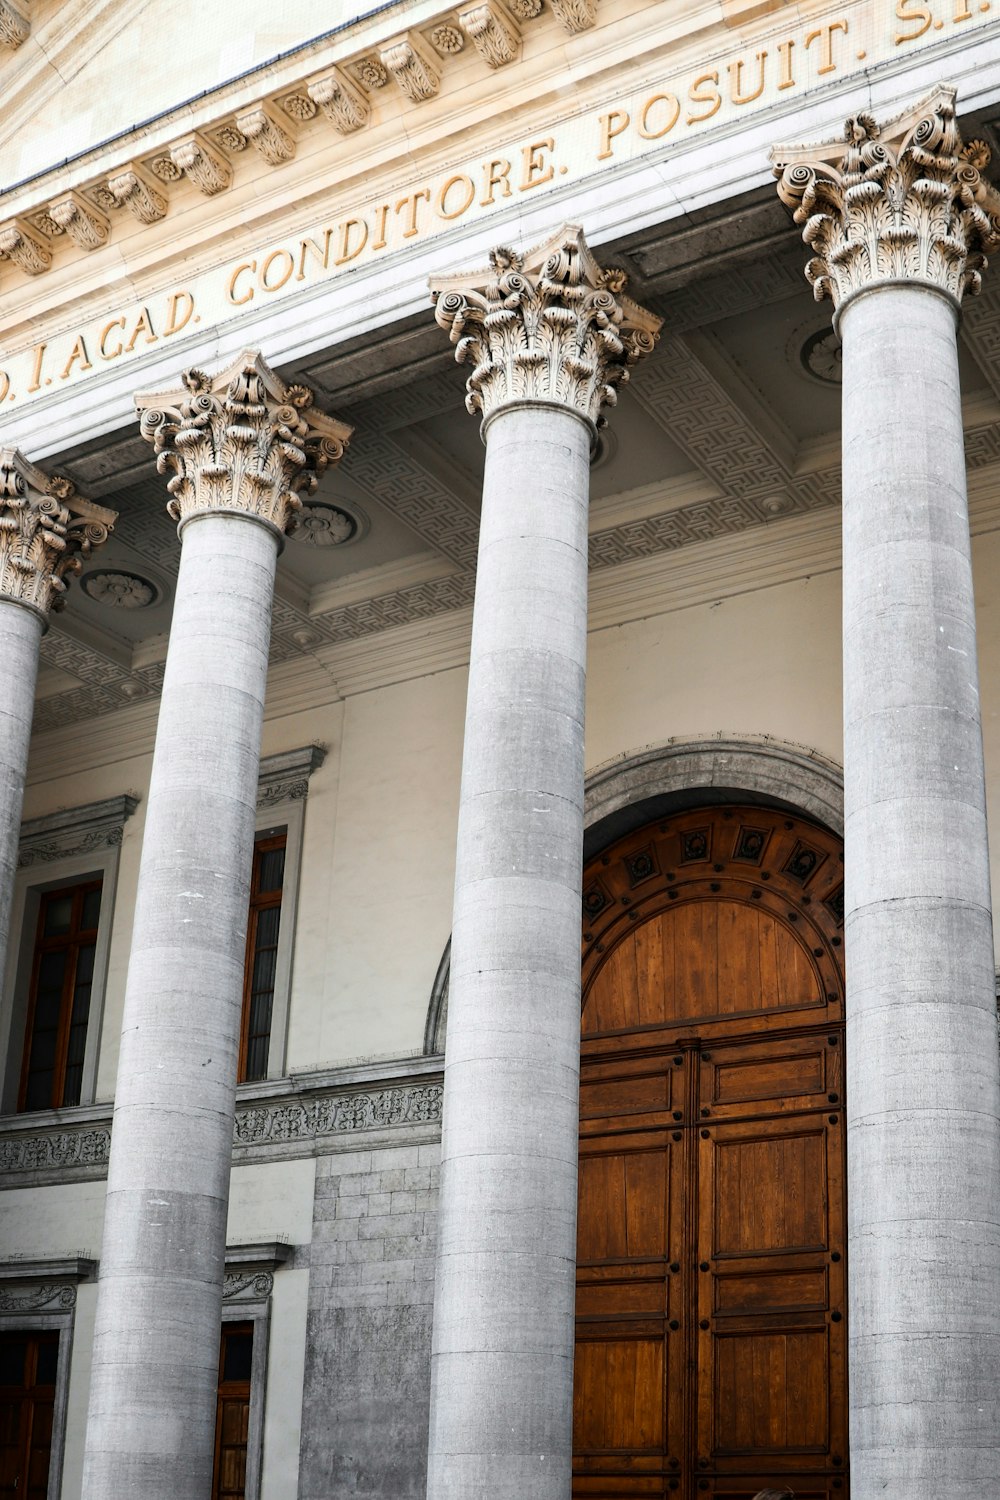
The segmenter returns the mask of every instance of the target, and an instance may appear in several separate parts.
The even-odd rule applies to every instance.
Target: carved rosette
[[[458,362],[474,364],[467,382],[467,409],[486,418],[505,406],[525,401],[567,406],[587,417],[594,426],[603,425],[602,408],[616,404],[618,386],[628,380],[630,366],[654,349],[662,321],[623,295],[625,272],[600,269],[586,245],[582,229],[571,224],[525,257],[507,248],[491,252],[491,270],[431,280],[438,325],[448,331]]]
[[[159,473],[169,474],[167,511],[181,525],[193,517],[211,513],[241,513],[270,525],[283,535],[293,529],[302,504],[300,494],[312,494],[324,469],[340,460],[353,429],[312,407],[312,392],[301,386],[287,386],[266,364],[259,352],[251,350],[215,377],[194,369],[183,374],[184,390],[136,396],[142,436],[154,445]]]
[[[118,514],[78,497],[70,480],[46,475],[15,449],[0,449],[0,598],[28,606],[44,616],[62,609],[70,577],[81,570],[82,560],[107,539]]]
[[[838,311],[849,297],[867,287],[890,281],[908,281],[936,287],[959,303],[964,292],[979,293],[987,252],[1000,245],[1000,195],[980,174],[989,161],[989,148],[979,140],[963,145],[955,119],[955,90],[942,87],[913,111],[882,128],[866,113],[847,120],[844,140],[816,146],[775,147],[771,154],[781,199],[791,212],[813,254],[805,269],[818,301],[830,297]]]

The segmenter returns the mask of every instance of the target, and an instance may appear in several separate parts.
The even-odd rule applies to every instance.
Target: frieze
[[[278,1144],[411,1124],[438,1124],[441,1119],[443,1085],[434,1083],[330,1096],[302,1102],[263,1104],[237,1112],[234,1130],[234,1146]]]
[[[61,811],[22,823],[18,864],[22,868],[49,861],[121,846],[124,824],[138,805],[138,797],[131,794],[124,795]]]
[[[261,758],[258,782],[257,805],[259,809],[271,807],[283,802],[304,800],[308,794],[310,777],[323,763],[326,753],[326,747],[314,744],[297,749]]]
[[[223,1288],[223,1302],[246,1301],[261,1301],[270,1296],[273,1289],[274,1279],[272,1273],[267,1270],[253,1273],[226,1273]]]
[[[443,1086],[436,1068],[428,1078],[412,1076],[426,1072],[424,1059],[412,1059],[407,1066],[410,1076],[395,1083],[336,1089],[336,1078],[369,1080],[373,1067],[336,1070],[316,1076],[317,1084],[309,1091],[300,1076],[292,1084],[268,1085],[268,1094],[236,1110],[233,1143],[237,1159],[244,1160],[254,1151],[281,1148],[279,1155],[311,1155],[335,1148],[338,1138],[354,1137],[369,1132],[441,1126]],[[24,1130],[20,1116],[0,1125],[0,1189],[106,1176],[111,1134],[111,1107],[102,1118],[96,1108],[88,1109],[89,1121],[77,1129],[61,1123],[58,1128]],[[233,1273],[245,1276],[260,1274],[261,1261],[276,1265],[283,1257],[277,1254],[255,1257],[256,1263],[233,1264]]]
[[[44,1284],[25,1291],[0,1288],[0,1313],[11,1314],[45,1311],[68,1311],[75,1307],[77,1299],[77,1288],[70,1284]]]

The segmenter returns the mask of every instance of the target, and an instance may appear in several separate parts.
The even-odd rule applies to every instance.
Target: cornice
[[[297,47],[288,57],[264,64],[214,90],[206,100],[182,103],[160,116],[18,183],[0,195],[0,260],[12,258],[29,277],[50,271],[55,251],[71,242],[83,255],[115,242],[139,224],[154,224],[168,215],[173,203],[189,184],[209,198],[231,189],[241,160],[279,170],[295,157],[300,137],[322,130],[342,139],[369,128],[384,90],[401,97],[403,106],[419,106],[439,95],[443,75],[477,58],[485,70],[484,79],[519,56],[522,33],[554,21],[573,37],[597,23],[597,0],[555,0],[549,12],[536,0],[481,0],[481,4],[440,7],[383,7],[387,14]],[[412,18],[409,28],[399,31],[400,13]],[[5,2],[0,0],[0,33]]]
[[[308,794],[309,780],[313,772],[322,765],[327,753],[326,746],[312,744],[293,750],[279,753],[261,758],[258,778],[257,809],[269,808],[284,802],[305,800]]]
[[[138,806],[139,798],[131,793],[23,821],[21,828],[18,865],[23,868],[54,859],[61,859],[106,848],[115,848],[122,843],[124,824]]]

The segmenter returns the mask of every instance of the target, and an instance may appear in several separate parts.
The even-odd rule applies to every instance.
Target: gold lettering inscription
[[[546,163],[543,155],[544,151],[554,152],[555,148],[554,138],[548,137],[531,143],[523,149],[523,171],[520,187],[523,192],[552,180],[554,173],[554,166],[550,163]]]
[[[371,247],[375,251],[385,248],[387,243],[386,232],[387,220],[390,208],[390,204],[382,204],[376,211],[376,234]]]
[[[106,323],[98,339],[97,350],[100,358],[107,361],[116,358],[123,353],[123,342],[126,319],[123,315]],[[112,331],[117,331],[118,335],[116,345],[112,348],[108,348],[108,338]]]
[[[929,7],[916,4],[914,0],[897,0],[896,9],[896,15],[899,20],[916,24],[917,29],[906,33],[898,32],[895,37],[896,45],[914,40],[921,36],[931,27],[933,19],[932,13]]]
[[[814,40],[821,39],[821,64],[816,71],[821,75],[837,70],[833,57],[833,35],[838,32],[848,35],[849,27],[847,19],[837,19],[806,34],[803,47],[808,50]]]
[[[720,74],[714,70],[699,75],[691,85],[688,95],[689,101],[693,104],[704,104],[708,106],[702,113],[689,113],[686,118],[689,125],[701,122],[710,118],[721,108],[722,97],[718,87]],[[706,93],[705,89],[706,85],[710,86]]]
[[[472,178],[465,174],[460,173],[454,175],[447,180],[439,192],[435,210],[442,219],[451,220],[458,218],[468,210],[476,195],[476,188]],[[446,208],[450,192],[461,183],[463,196],[457,207]]]
[[[486,207],[494,203],[494,188],[502,187],[502,197],[507,198],[511,196],[513,191],[509,180],[511,169],[511,162],[504,158],[494,158],[484,168],[484,195],[480,200],[480,206]]]
[[[765,85],[765,64],[768,54],[766,50],[756,54],[755,59],[758,65],[757,87],[751,92],[743,93],[742,72],[744,61],[741,57],[728,65],[730,84],[730,96],[734,105],[744,105],[752,102],[762,95]]]
[[[186,327],[194,312],[194,299],[190,292],[181,290],[168,297],[168,310],[166,323],[164,329],[164,338],[181,331]]]
[[[421,188],[401,199],[396,206],[395,211],[398,216],[403,209],[408,209],[408,213],[404,220],[406,227],[403,231],[403,238],[410,238],[419,233],[417,222],[417,211],[418,203],[422,200],[430,201],[430,190],[426,188]]]
[[[658,139],[669,133],[677,123],[681,108],[679,99],[673,93],[657,93],[645,100],[639,115],[637,127],[639,136],[645,139]],[[657,112],[655,118],[658,123],[654,126],[650,121],[655,109]],[[665,106],[661,111],[659,106]]]
[[[626,130],[631,123],[629,114],[622,110],[613,110],[600,117],[601,131],[601,148],[597,154],[597,160],[604,160],[613,155],[611,141]]]
[[[244,273],[255,274],[257,269],[256,259],[237,266],[230,277],[226,293],[227,299],[233,306],[241,306],[251,301],[255,295],[255,291],[252,285],[248,287],[242,295],[236,296],[236,286],[239,279]]]
[[[141,334],[145,334],[145,343],[149,344],[158,340],[158,336],[154,330],[148,309],[143,307],[128,342],[125,347],[125,353],[133,352]]]
[[[10,390],[10,381],[9,377],[5,371],[0,370],[0,402],[6,400]]]
[[[286,284],[293,274],[295,262],[291,252],[282,247],[271,252],[264,261],[260,269],[259,282],[263,290],[270,292],[278,290]],[[273,277],[269,276],[274,265],[280,266]]]
[[[777,49],[781,62],[781,71],[777,89],[781,90],[796,86],[792,71],[792,52],[795,45],[794,39],[779,43]]]
[[[340,248],[335,263],[340,266],[358,257],[364,248],[368,237],[368,229],[367,222],[362,219],[353,218],[345,221],[341,226]],[[359,231],[356,244],[351,246],[351,229]]]
[[[332,230],[328,228],[324,232],[322,249],[314,238],[308,237],[301,240],[299,246],[299,261],[296,279],[302,281],[306,276],[307,256],[311,254],[324,272],[328,268],[330,245],[332,234]]]
[[[79,363],[81,370],[87,370],[93,367],[88,355],[85,341],[83,335],[79,334],[75,340],[64,368],[60,377],[61,380],[66,380],[72,371],[75,364]]]
[[[34,347],[34,360],[31,378],[27,387],[28,393],[36,393],[41,387],[41,375],[43,359],[47,344],[43,342]]]

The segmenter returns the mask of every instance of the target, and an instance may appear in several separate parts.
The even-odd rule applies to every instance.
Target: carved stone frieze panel
[[[269,165],[275,166],[292,159],[295,153],[295,142],[288,130],[278,120],[276,112],[264,105],[258,105],[237,115],[237,127]]]
[[[48,475],[27,460],[17,449],[0,449],[0,597],[34,608],[44,616],[62,608],[69,577],[81,569],[81,561],[106,540],[117,518],[117,513],[83,500],[69,480]]]
[[[308,95],[314,106],[318,106],[341,134],[350,134],[367,124],[370,112],[368,101],[361,89],[351,80],[343,69],[335,67],[306,83]]]
[[[617,403],[617,387],[629,378],[629,367],[653,350],[662,320],[623,295],[625,272],[602,269],[590,253],[580,226],[568,225],[526,256],[505,247],[492,251],[490,269],[431,279],[436,320],[449,334],[458,362],[474,365],[467,382],[467,409],[486,418],[499,408],[520,401],[540,401],[568,406],[598,425],[603,408]]]
[[[245,1272],[227,1271],[224,1278],[223,1289],[223,1301],[228,1304],[236,1302],[259,1302],[267,1299],[273,1291],[274,1277],[270,1271]]]
[[[62,231],[66,233],[77,247],[88,252],[99,248],[106,243],[110,232],[109,220],[78,193],[71,191],[49,203],[49,214]]]
[[[325,469],[341,457],[353,429],[313,408],[311,392],[302,386],[288,386],[273,372],[257,351],[245,351],[234,364],[213,377],[194,369],[183,376],[185,389],[136,396],[142,435],[155,446],[158,472],[170,475],[168,513],[182,525],[194,515],[239,510],[285,533],[301,506],[300,492],[311,493]]]
[[[90,1175],[102,1175],[106,1171],[110,1147],[110,1111],[108,1122],[97,1125],[91,1123],[77,1128],[64,1127],[21,1132],[0,1137],[0,1182],[6,1180],[10,1186],[18,1185],[15,1181],[17,1174],[60,1174],[89,1169]]]
[[[990,160],[990,150],[983,141],[962,142],[955,116],[955,90],[942,87],[917,107],[882,127],[866,112],[847,120],[844,140],[815,146],[776,147],[771,151],[779,192],[813,253],[805,269],[817,299],[830,298],[838,310],[851,295],[880,282],[903,280],[936,287],[959,303],[964,293],[979,292],[986,253],[1000,244],[1000,195],[981,173]]]
[[[440,1124],[443,1086],[435,1083],[402,1084],[398,1087],[340,1094],[294,1102],[264,1103],[237,1112],[234,1133],[234,1148],[283,1144],[406,1125]]]
[[[314,771],[323,764],[327,752],[325,746],[309,745],[298,749],[262,757],[259,771],[257,801],[258,808],[268,807],[290,800],[304,800],[308,795],[309,779]]]
[[[459,21],[462,28],[471,39],[480,55],[490,67],[497,68],[515,60],[519,52],[520,35],[518,24],[502,0],[484,0],[484,2],[469,6],[459,11]]]
[[[185,174],[199,190],[207,196],[213,196],[227,188],[232,181],[232,168],[223,155],[213,149],[209,141],[200,132],[193,132],[170,146],[169,156],[175,167]]]
[[[408,32],[387,42],[379,50],[379,57],[384,68],[390,73],[406,96],[415,104],[436,95],[440,87],[440,74],[438,64],[433,53],[416,33]]]
[[[167,210],[167,198],[154,186],[139,165],[132,163],[107,178],[107,186],[112,206],[125,207],[141,224],[150,225],[165,217]]]
[[[77,1299],[76,1285],[56,1283],[42,1283],[33,1287],[14,1289],[0,1286],[0,1314],[14,1314],[47,1311],[68,1311],[75,1307]]]
[[[24,821],[21,828],[18,864],[21,868],[120,845],[123,837],[124,824],[138,806],[139,798],[131,793]]]
[[[8,0],[0,0],[0,43],[10,48],[15,49],[23,44],[30,33],[30,12],[32,0],[20,0],[16,6]]]

